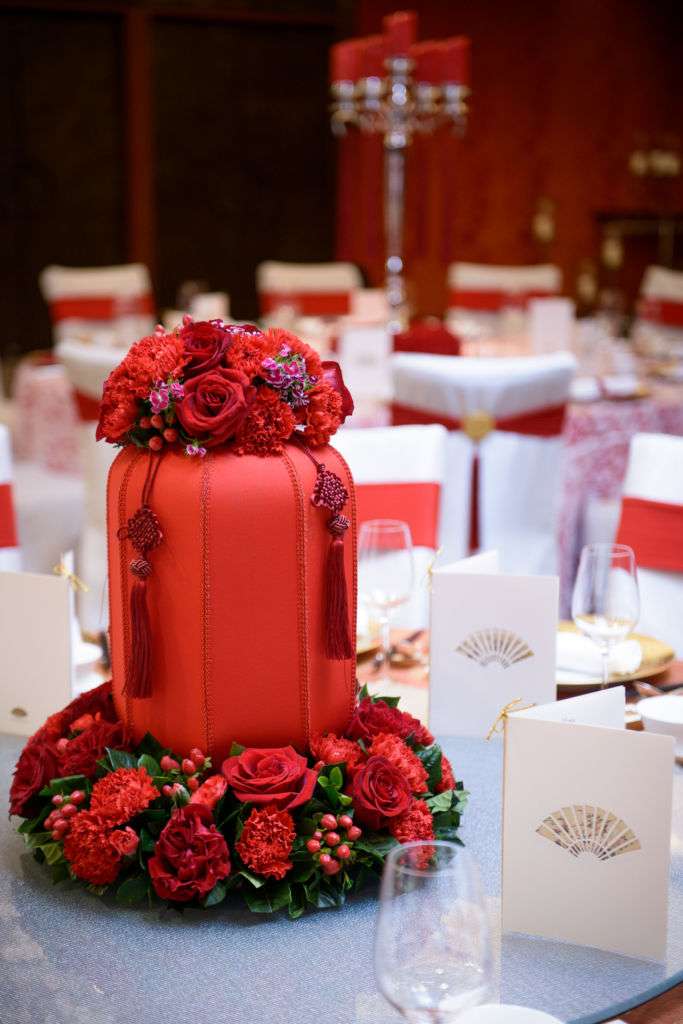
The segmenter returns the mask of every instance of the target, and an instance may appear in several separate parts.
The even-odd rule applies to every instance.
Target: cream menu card
[[[502,707],[518,696],[526,703],[544,703],[555,699],[555,649],[558,612],[558,581],[556,577],[508,575],[500,572],[497,552],[491,551],[432,570],[431,581],[430,729],[441,735],[484,735]]]
[[[624,690],[620,687],[510,714],[505,724],[502,909],[504,930],[522,932],[646,959],[661,960],[665,957],[672,801],[673,738],[624,729]]]

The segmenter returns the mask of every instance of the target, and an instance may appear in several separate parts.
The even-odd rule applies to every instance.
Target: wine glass
[[[492,995],[492,958],[488,919],[476,862],[466,850],[452,842],[429,840],[403,844],[392,849],[386,859],[381,886],[380,907],[375,940],[375,973],[381,993],[409,1022],[449,1024],[467,1010],[488,1001]]]
[[[414,575],[412,538],[408,524],[400,520],[378,519],[363,523],[360,530],[358,564],[359,592],[371,615],[378,619],[380,630],[380,656],[382,665],[386,672],[385,679],[375,680],[377,684],[390,684],[389,672],[390,656],[390,618],[394,610],[409,600],[413,589]]]
[[[614,646],[631,632],[638,620],[640,608],[636,564],[633,550],[624,544],[589,544],[583,548],[572,597],[572,616],[577,627],[597,645],[600,651],[602,664],[602,687],[609,683],[609,659]]]

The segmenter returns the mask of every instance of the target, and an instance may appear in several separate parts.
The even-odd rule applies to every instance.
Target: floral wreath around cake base
[[[417,719],[398,709],[396,698],[372,698],[363,690],[345,735],[314,735],[307,758],[290,747],[265,749],[234,746],[218,772],[198,747],[180,757],[148,734],[137,744],[129,743],[114,708],[109,682],[73,700],[63,711],[53,715],[27,743],[16,766],[10,794],[10,812],[25,819],[18,829],[37,860],[50,868],[53,881],[76,880],[98,895],[114,891],[117,902],[128,906],[158,897],[174,906],[214,907],[234,891],[256,914],[285,910],[295,919],[311,908],[337,907],[380,872],[390,848],[412,840],[455,839],[467,795],[432,735]],[[428,861],[431,854],[428,846],[419,852]]]

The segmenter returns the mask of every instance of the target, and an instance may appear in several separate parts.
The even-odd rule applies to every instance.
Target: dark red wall
[[[470,126],[462,142],[443,130],[434,138],[418,140],[410,159],[407,245],[410,269],[421,309],[438,311],[443,303],[443,267],[451,259],[512,263],[550,259],[563,267],[566,291],[572,294],[579,265],[584,258],[598,258],[600,237],[594,215],[605,210],[666,212],[683,211],[683,180],[637,179],[628,170],[628,156],[638,144],[672,146],[681,151],[683,112],[681,81],[683,9],[679,3],[647,0],[481,0],[458,3],[421,1],[410,5],[419,12],[421,39],[465,32],[472,40],[472,90]],[[380,280],[383,245],[381,227],[381,154],[379,142],[352,137],[339,144],[337,255],[364,263],[373,278]],[[556,205],[556,239],[546,248],[534,240],[530,223],[539,197],[549,197]],[[398,6],[383,0],[360,0],[357,11],[358,34],[380,31],[382,15]],[[628,245],[623,285],[628,288],[630,254],[642,264],[656,257],[655,241]]]

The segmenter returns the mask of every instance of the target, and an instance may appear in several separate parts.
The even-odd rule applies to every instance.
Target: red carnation
[[[180,337],[183,341],[186,363],[183,373],[185,380],[203,373],[220,365],[225,365],[225,356],[232,342],[232,336],[220,321],[202,321],[198,322],[190,321],[184,325],[180,331]]]
[[[148,863],[148,870],[156,893],[163,899],[185,902],[208,895],[218,882],[229,875],[231,869],[228,849],[225,839],[216,827],[210,810],[202,804],[188,804],[175,810],[171,818],[161,833],[155,847],[154,854]]]
[[[335,361],[322,361],[323,381],[337,392],[341,399],[341,422],[343,423],[354,411],[354,404],[352,396],[349,390],[344,383],[342,372],[339,363]]]
[[[254,808],[245,823],[240,838],[236,844],[236,849],[245,865],[257,874],[280,879],[291,869],[292,863],[288,860],[296,834],[292,817],[287,811],[279,811],[275,806],[271,805],[264,808]]]
[[[350,777],[356,768],[365,760],[364,754],[356,742],[343,738],[338,737],[332,733],[325,735],[318,734],[311,737],[310,744],[311,753],[316,761],[322,761],[325,765],[346,764],[347,772]]]
[[[446,756],[442,754],[441,769],[441,780],[434,789],[438,793],[455,788],[456,782],[451,763]]]
[[[112,831],[109,837],[110,844],[117,853],[121,856],[132,856],[136,853],[139,843],[139,838],[133,829],[127,826],[123,829],[116,829]]]
[[[292,809],[306,802],[311,798],[317,779],[316,772],[308,767],[307,760],[289,746],[281,748],[248,748],[239,755],[228,758],[223,764],[222,771],[238,800],[263,805],[273,805],[282,810]]]
[[[34,796],[52,779],[60,775],[57,752],[52,742],[48,740],[42,740],[37,734],[24,748],[15,769],[10,791],[10,814],[28,817],[28,810]]]
[[[229,365],[245,374],[252,381],[261,374],[263,360],[268,357],[276,355],[279,350],[276,341],[253,328],[239,332],[233,328],[231,332],[232,340],[229,357]]]
[[[401,772],[409,783],[413,793],[424,793],[428,791],[428,774],[420,759],[397,735],[389,733],[380,733],[375,736],[369,749],[370,755],[384,756],[391,764]]]
[[[424,841],[434,838],[433,823],[433,817],[427,805],[422,800],[414,799],[406,813],[389,824],[389,831],[402,844],[414,841]],[[426,867],[433,856],[434,847],[426,847],[416,851],[415,867],[422,869]]]
[[[123,824],[143,811],[159,794],[145,768],[121,768],[109,773],[94,784],[91,798],[90,809],[113,825]]]
[[[73,817],[69,831],[64,841],[64,854],[76,876],[94,885],[107,885],[115,880],[119,872],[121,857],[119,851],[112,845],[108,823],[90,811],[83,811]]]
[[[352,795],[353,805],[357,820],[374,830],[386,827],[392,818],[399,817],[407,811],[412,801],[412,794],[409,782],[385,757],[372,756],[355,775],[353,780]]]
[[[317,385],[308,393],[307,424],[302,434],[310,446],[317,447],[325,445],[336,432],[343,421],[342,406],[342,399],[338,392],[324,381]]]
[[[382,699],[374,702],[367,696],[356,708],[347,730],[347,736],[356,740],[361,739],[368,743],[376,733],[392,733],[405,740],[410,736],[420,745],[428,746],[435,740],[427,728],[410,714],[388,705]]]
[[[203,446],[212,447],[223,443],[234,436],[247,414],[250,405],[255,395],[255,390],[246,376],[238,370],[216,367],[185,382],[183,400],[178,404],[176,412],[179,422],[188,436],[202,439]]]
[[[61,775],[77,775],[81,774],[87,777],[95,776],[98,761],[106,754],[106,748],[119,749],[124,745],[124,732],[122,724],[118,722],[96,721],[90,728],[80,733],[74,738],[68,741],[66,748],[60,758],[59,768]]]
[[[190,802],[202,804],[212,810],[213,810],[226,791],[228,786],[227,781],[222,775],[217,774],[206,779],[190,797]]]
[[[184,343],[177,334],[153,334],[142,339],[132,346],[125,358],[110,374],[104,385],[99,421],[96,434],[98,440],[103,438],[112,443],[124,443],[128,432],[133,428],[140,411],[140,401],[146,398],[157,381],[180,376],[184,362]]]
[[[270,387],[264,385],[258,388],[256,397],[238,431],[235,440],[235,452],[240,455],[249,454],[264,456],[278,454],[282,451],[282,446],[292,434],[296,425],[295,415],[290,406],[280,398],[279,394]]]

